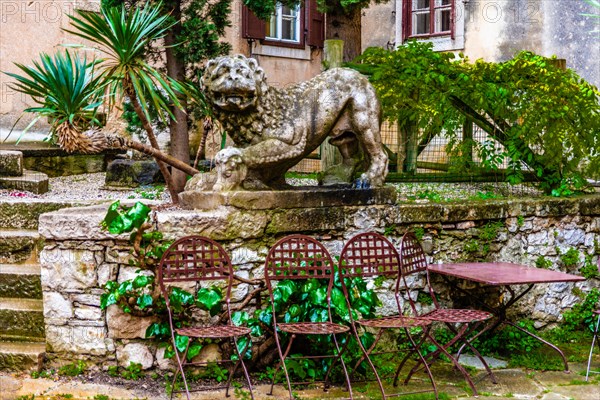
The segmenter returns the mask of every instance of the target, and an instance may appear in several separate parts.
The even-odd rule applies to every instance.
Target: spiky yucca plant
[[[51,128],[50,133],[52,139],[68,152],[79,151],[92,153],[101,150],[102,143],[98,143],[99,138],[90,137],[83,134],[83,130],[100,125],[97,115],[98,108],[102,103],[101,99],[104,79],[93,72],[96,61],[88,62],[85,57],[81,58],[78,54],[71,55],[68,51],[51,56],[42,52],[39,62],[34,61],[33,66],[28,66],[21,64],[15,64],[24,74],[6,73],[17,81],[10,86],[15,90],[29,95],[38,105],[23,110],[37,115],[24,131],[26,131],[42,117],[48,118]]]

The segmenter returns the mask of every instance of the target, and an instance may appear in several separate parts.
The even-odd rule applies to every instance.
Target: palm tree
[[[34,66],[16,65],[24,74],[6,73],[17,81],[10,86],[15,90],[29,95],[38,104],[23,111],[38,114],[25,130],[29,129],[38,120],[44,117],[48,119],[51,126],[50,133],[51,138],[58,143],[60,147],[69,152],[95,153],[111,147],[128,147],[148,154],[191,175],[199,172],[186,164],[151,147],[126,137],[106,135],[97,129],[101,124],[98,115],[98,109],[102,104],[103,93],[109,82],[93,70],[98,61],[90,62],[76,54],[72,55],[67,49],[64,53],[58,53],[52,56],[42,53],[40,62],[33,62]]]
[[[169,21],[169,15],[163,15],[160,2],[130,9],[129,13],[124,7],[102,7],[100,13],[78,10],[76,16],[70,16],[74,29],[66,31],[91,42],[93,48],[100,52],[104,58],[98,65],[99,72],[108,89],[109,106],[124,96],[128,98],[137,114],[152,146],[156,151],[160,151],[151,123],[147,104],[151,104],[160,117],[168,116],[174,118],[170,106],[182,108],[178,96],[186,92],[185,87],[181,84],[164,76],[147,62],[144,57],[149,43],[163,39],[172,25]],[[162,161],[157,160],[161,171],[169,188],[173,201],[177,202],[177,195],[168,168]],[[188,166],[183,171],[189,174],[195,169]]]
[[[69,152],[81,150],[87,153],[92,153],[100,151],[104,148],[101,136],[86,136],[81,131],[101,125],[97,115],[97,109],[102,104],[101,97],[101,92],[105,84],[99,75],[94,76],[93,70],[95,62],[89,62],[77,54],[73,56],[67,50],[63,53],[57,53],[53,57],[44,53],[40,54],[41,62],[34,62],[33,68],[17,63],[16,65],[25,75],[6,73],[18,81],[11,87],[32,97],[38,106],[28,108],[23,111],[37,114],[25,131],[41,118],[47,117],[51,125],[50,136],[62,148]]]

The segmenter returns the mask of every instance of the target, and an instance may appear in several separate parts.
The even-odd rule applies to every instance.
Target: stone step
[[[23,174],[20,176],[12,176],[8,177],[4,176],[0,176],[0,189],[13,189],[23,191],[28,191],[37,194],[42,194],[48,192],[49,188],[49,182],[48,177],[45,173],[28,170],[23,170]]]
[[[61,209],[78,205],[83,205],[83,203],[64,200],[65,201],[57,201],[41,199],[35,199],[29,198],[25,199],[19,198],[2,198],[0,201],[0,230],[5,229],[28,229],[37,230],[39,217],[41,214],[54,211]]]
[[[35,299],[0,298],[0,339],[11,341],[29,341],[42,340],[45,336],[45,329],[43,311],[43,301]]]
[[[0,371],[10,371],[14,372],[23,371],[41,371],[41,370],[46,348],[45,342],[6,342],[0,341]]]
[[[0,264],[0,298],[19,298],[42,299],[42,294],[40,272],[40,266],[37,264]]]
[[[23,155],[20,151],[2,150],[0,148],[0,176],[21,176],[23,171]]]
[[[0,230],[0,263],[23,263],[28,261],[33,262],[37,261],[38,252],[41,248],[41,240],[38,232],[33,230]]]

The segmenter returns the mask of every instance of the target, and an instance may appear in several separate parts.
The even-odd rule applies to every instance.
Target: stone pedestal
[[[180,196],[181,207],[188,209],[214,209],[220,206],[231,206],[239,209],[254,210],[331,207],[377,205],[393,205],[396,201],[397,195],[395,187],[386,187],[371,189],[360,189],[311,186],[313,187],[299,187],[288,190],[274,191],[243,191],[221,192],[210,192],[197,190],[181,192]]]

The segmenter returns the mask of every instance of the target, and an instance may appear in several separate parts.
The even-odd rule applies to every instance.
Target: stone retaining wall
[[[261,278],[263,261],[270,245],[287,233],[303,233],[320,237],[334,256],[339,254],[344,242],[358,232],[373,230],[386,233],[397,243],[403,233],[411,229],[422,236],[424,247],[431,261],[490,260],[512,261],[534,266],[536,258],[543,256],[552,262],[550,268],[578,274],[585,255],[590,255],[597,265],[600,239],[600,195],[568,199],[531,199],[439,204],[407,204],[388,206],[324,207],[250,211],[224,207],[208,212],[180,210],[161,211],[156,214],[156,223],[166,237],[172,239],[191,234],[205,235],[221,242],[230,254],[237,274],[245,278]],[[126,367],[130,361],[140,362],[146,368],[153,366],[164,368],[169,364],[162,357],[163,349],[158,350],[148,341],[143,339],[145,328],[154,320],[125,315],[114,305],[105,312],[100,310],[100,297],[103,285],[109,280],[123,281],[135,275],[135,268],[128,266],[129,248],[126,235],[116,237],[100,229],[107,205],[65,209],[42,215],[39,222],[39,232],[45,239],[45,246],[41,254],[42,281],[48,355],[58,360],[84,358],[107,364],[118,362]],[[562,312],[580,300],[580,296],[594,287],[600,287],[598,278],[579,283],[562,283],[536,286],[515,311],[535,320],[536,327],[542,329],[560,321]],[[568,269],[560,263],[558,252],[565,253],[571,247],[581,252],[579,266]],[[391,283],[387,282],[377,289],[383,301],[382,314],[393,311]],[[246,284],[238,286],[232,299],[238,301],[250,290]],[[442,291],[442,301],[462,301],[443,291],[443,284],[437,283]],[[419,289],[424,282],[416,281],[413,288]]]

